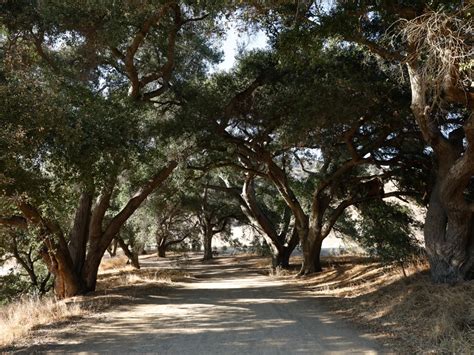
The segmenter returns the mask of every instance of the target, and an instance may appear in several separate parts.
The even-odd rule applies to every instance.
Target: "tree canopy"
[[[67,297],[95,290],[100,261],[110,244],[116,239],[133,260],[151,233],[162,257],[169,246],[202,236],[206,259],[212,258],[211,237],[236,225],[248,225],[269,244],[274,267],[287,267],[291,253],[299,244],[304,255],[300,275],[321,271],[320,256],[323,241],[334,231],[355,239],[371,253],[397,262],[421,249],[413,237],[414,222],[408,209],[393,200],[428,207],[424,228],[424,240],[434,282],[458,282],[474,276],[473,186],[473,97],[472,6],[451,1],[357,2],[271,1],[267,2],[147,1],[46,1],[3,1],[0,5],[0,246],[1,258],[16,258],[40,292],[46,291],[51,273],[57,296]],[[267,34],[268,47],[240,53],[232,70],[219,71],[213,66],[223,58],[222,45],[227,26],[232,20],[251,31],[257,29]]]

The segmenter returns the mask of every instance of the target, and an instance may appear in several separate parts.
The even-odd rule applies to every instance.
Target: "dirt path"
[[[260,274],[254,269],[239,265],[231,265],[222,259],[208,266],[194,260],[187,266],[194,276],[191,281],[178,283],[170,288],[149,288],[131,293],[130,297],[113,307],[98,315],[62,329],[49,329],[43,344],[21,349],[20,352],[46,351],[51,352],[123,353],[136,352],[149,352],[163,354],[315,354],[336,352],[345,353],[378,353],[384,350],[369,335],[350,326],[327,311],[324,300],[311,297],[298,288]]]

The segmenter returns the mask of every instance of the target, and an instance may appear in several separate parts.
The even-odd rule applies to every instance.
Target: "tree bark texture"
[[[109,205],[113,186],[104,189],[94,205],[92,205],[92,193],[84,192],[80,197],[73,225],[68,242],[57,224],[42,217],[38,209],[26,202],[18,201],[17,205],[28,224],[39,227],[38,237],[45,247],[42,256],[49,270],[55,276],[54,287],[57,298],[64,298],[83,294],[95,290],[96,286],[98,270],[103,256],[111,242],[116,236],[122,226],[148,196],[162,184],[177,166],[177,162],[172,161],[142,186],[141,190],[136,193],[127,203],[121,211],[106,224],[104,224],[104,217]],[[137,265],[138,259],[133,257],[131,262]]]
[[[203,243],[204,251],[203,260],[210,260],[213,258],[212,251],[212,242],[213,234],[212,230],[206,230],[203,236]]]
[[[419,71],[416,62],[412,61],[408,66],[412,95],[412,111],[425,140],[433,149],[436,161],[435,182],[430,198],[425,223],[424,232],[425,244],[430,264],[432,280],[438,283],[455,283],[460,281],[473,279],[474,273],[474,210],[473,205],[467,202],[464,195],[469,184],[474,175],[474,116],[472,112],[472,102],[467,104],[470,116],[458,134],[447,137],[441,132],[432,114],[427,99],[427,85]]]

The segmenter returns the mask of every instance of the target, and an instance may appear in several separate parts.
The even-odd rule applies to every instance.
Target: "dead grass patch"
[[[30,331],[39,326],[46,325],[82,316],[89,312],[81,304],[72,302],[58,301],[53,298],[25,297],[0,308],[0,347],[5,347],[11,345],[14,341],[27,335]]]
[[[158,283],[170,283],[182,281],[190,275],[182,270],[170,269],[147,268],[138,270],[131,268],[122,268],[122,269],[100,274],[98,278],[97,291],[113,289],[115,288],[141,284]]]
[[[76,320],[88,314],[94,313],[122,303],[130,302],[136,293],[148,293],[154,289],[168,285],[185,279],[190,275],[179,269],[160,269],[152,267],[138,270],[126,264],[127,257],[119,255],[113,258],[103,260],[100,267],[97,285],[97,291],[88,295],[75,297],[64,300],[57,300],[52,297],[25,297],[0,308],[0,349],[4,349],[25,338],[32,331],[41,327],[55,326],[65,321]],[[134,292],[130,292],[131,286],[140,286],[134,288]]]
[[[274,268],[270,266],[268,269],[269,271],[269,275],[272,276],[281,277],[290,276],[294,276],[295,272],[293,270],[289,269],[285,269],[280,267]]]
[[[271,268],[272,264],[271,258],[257,258],[252,264],[252,266],[257,267],[255,268],[267,269]]]
[[[337,298],[334,302],[330,302],[329,306],[339,313],[379,332],[390,334],[394,340],[397,350],[403,353],[472,353],[474,348],[474,281],[467,282],[454,286],[433,284],[430,279],[426,262],[419,261],[405,268],[406,277],[399,266],[386,266],[368,259],[344,259],[339,262],[337,258],[325,259],[326,267],[323,272],[311,277],[298,281],[313,294]]]
[[[110,258],[106,258],[104,257],[101,262],[99,269],[99,272],[102,272],[110,270],[116,270],[121,269],[125,267],[127,267],[127,263],[128,259],[126,256],[122,255],[117,255],[114,257]]]

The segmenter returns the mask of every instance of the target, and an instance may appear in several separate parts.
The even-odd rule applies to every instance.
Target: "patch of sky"
[[[223,60],[222,62],[210,68],[210,72],[219,72],[232,70],[239,56],[248,51],[256,49],[264,49],[269,47],[268,38],[264,31],[260,30],[241,28],[236,21],[230,21],[224,25],[228,28],[226,33],[222,42]]]

